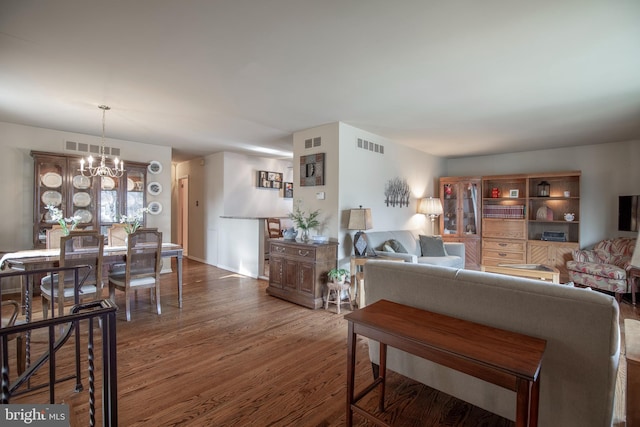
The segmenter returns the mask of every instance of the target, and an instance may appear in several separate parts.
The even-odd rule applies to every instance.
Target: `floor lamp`
[[[354,236],[354,251],[356,256],[366,256],[367,252],[367,242],[363,230],[371,229],[373,226],[371,212],[370,208],[363,208],[360,205],[359,209],[351,209],[349,215],[348,230],[358,230]]]
[[[441,200],[431,197],[421,199],[419,209],[419,213],[425,214],[429,217],[431,221],[432,235],[436,234],[435,233],[435,219],[443,213],[443,209]]]

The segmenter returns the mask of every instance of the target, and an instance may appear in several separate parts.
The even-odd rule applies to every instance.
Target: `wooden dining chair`
[[[16,324],[16,321],[21,308],[20,304],[14,300],[3,300],[0,308],[1,316],[1,327],[3,328],[12,326]],[[16,333],[8,336],[8,341],[16,340],[16,364],[18,375],[25,371],[26,353],[26,349],[24,337],[22,333]],[[0,363],[2,359],[2,352],[0,352]]]
[[[104,242],[104,236],[97,231],[73,231],[68,235],[60,238],[60,267],[70,267],[80,265],[89,265],[91,269],[87,277],[78,290],[78,300],[97,299],[102,295],[102,273]],[[41,291],[43,314],[45,320],[48,316],[48,309],[54,310],[54,302],[57,302],[60,316],[64,315],[64,302],[75,301],[75,274],[74,270],[61,271],[57,274],[49,274],[41,279]],[[86,275],[86,269],[79,269],[79,281]]]
[[[127,234],[125,230],[125,224],[116,223],[109,227],[107,231],[108,238],[107,241],[109,246],[126,246]]]
[[[277,238],[281,237],[281,222],[279,218],[267,218],[267,229],[269,238]]]
[[[46,229],[46,249],[55,249],[60,248],[60,238],[64,235],[64,231],[61,225],[56,224],[50,229]]]
[[[155,296],[152,292],[152,301],[155,297],[157,314],[161,315],[160,290],[160,274],[162,263],[161,253],[162,249],[162,233],[154,229],[140,228],[135,232],[128,235],[126,265],[124,272],[119,271],[109,274],[109,293],[111,301],[115,301],[115,289],[125,292],[126,321],[131,321],[130,309],[132,293],[140,289],[150,288],[155,290]]]

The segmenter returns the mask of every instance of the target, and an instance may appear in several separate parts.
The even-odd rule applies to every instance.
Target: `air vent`
[[[382,154],[384,154],[384,147],[382,144],[378,144],[361,138],[358,138],[356,144],[357,148],[377,153]]]
[[[308,149],[321,146],[321,137],[316,137],[314,138],[310,138],[305,140],[305,149]]]

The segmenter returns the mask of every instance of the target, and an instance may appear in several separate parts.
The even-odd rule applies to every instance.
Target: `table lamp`
[[[354,251],[356,256],[366,256],[367,250],[367,242],[363,230],[371,229],[373,226],[371,212],[370,208],[364,208],[364,210],[361,205],[358,209],[351,209],[349,215],[348,230],[358,230],[354,236]]]

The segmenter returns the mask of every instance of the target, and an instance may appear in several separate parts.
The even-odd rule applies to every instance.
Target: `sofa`
[[[547,427],[569,427],[608,426],[612,425],[616,379],[620,352],[619,307],[617,301],[611,296],[584,288],[573,287],[525,278],[423,264],[411,264],[374,260],[368,262],[365,271],[365,301],[367,305],[383,299],[491,326],[545,339],[547,346],[542,363],[540,388],[539,425]],[[513,392],[390,347],[387,356],[387,368],[391,370],[508,419],[515,420],[516,397]],[[374,340],[369,340],[369,357],[373,365],[379,364],[379,344]]]
[[[439,265],[457,268],[464,268],[465,260],[465,248],[464,243],[452,242],[444,242],[443,246],[446,253],[432,255],[423,253],[420,238],[421,232],[417,230],[398,230],[392,231],[369,232],[365,234],[368,248],[374,250],[376,254],[391,257],[403,259],[406,262],[413,263]],[[393,241],[399,243],[406,252],[400,252],[392,249],[384,243]],[[423,236],[430,239],[434,237],[437,239],[440,236]]]
[[[634,278],[630,277],[629,272],[631,268],[630,262],[636,245],[636,238],[619,237],[600,241],[590,250],[576,250],[572,251],[573,260],[567,262],[566,267],[571,281],[581,286],[595,288],[615,293],[616,298],[620,302],[622,294],[631,292],[633,305],[635,305],[636,282]]]

